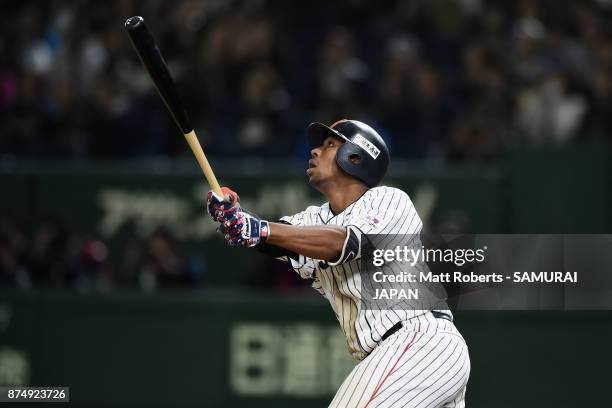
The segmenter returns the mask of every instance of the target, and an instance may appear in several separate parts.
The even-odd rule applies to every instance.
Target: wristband
[[[270,229],[269,222],[264,220],[261,220],[260,225],[260,238],[261,242],[266,242],[270,235]]]

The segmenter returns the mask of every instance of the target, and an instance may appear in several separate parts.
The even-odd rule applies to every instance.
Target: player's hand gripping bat
[[[184,135],[204,174],[211,188],[218,196],[223,197],[223,193],[199,142],[196,134],[180,99],[177,90],[164,60],[156,43],[148,30],[142,17],[134,15],[126,20],[125,27],[136,51],[154,83],[160,96]]]

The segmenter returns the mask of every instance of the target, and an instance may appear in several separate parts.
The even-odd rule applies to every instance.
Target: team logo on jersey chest
[[[382,221],[376,217],[371,215],[367,215],[365,218],[371,225],[376,226]]]

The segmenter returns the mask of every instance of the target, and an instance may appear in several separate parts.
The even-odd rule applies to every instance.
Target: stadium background
[[[381,131],[392,149],[393,164],[386,182],[409,191],[429,232],[518,233],[606,233],[612,230],[609,149],[612,132],[612,1],[489,1],[481,0],[289,2],[216,0],[212,1],[93,1],[2,2],[0,62],[0,385],[70,385],[73,406],[324,406],[352,365],[328,304],[287,268],[250,251],[225,248],[203,210],[206,186],[192,157],[131,48],[122,24],[129,15],[143,15],[170,65],[202,143],[222,183],[237,189],[246,207],[269,219],[321,201],[303,177],[308,153],[304,130],[311,120],[328,122],[346,116],[366,121]],[[473,368],[467,398],[469,406],[580,406],[605,405],[612,335],[610,312],[458,311],[455,318],[470,347]]]

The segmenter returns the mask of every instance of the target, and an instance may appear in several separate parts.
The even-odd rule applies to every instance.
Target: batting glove
[[[261,242],[265,242],[269,236],[269,222],[261,219],[254,215],[243,211],[237,211],[231,215],[231,217],[223,222],[220,229],[223,234],[226,241],[230,246],[242,246],[251,247],[256,245]]]
[[[239,199],[238,195],[233,191],[227,187],[220,188],[225,196],[221,197],[212,191],[209,191],[207,195],[207,208],[209,214],[214,221],[221,223],[228,219],[236,212],[240,210]]]

